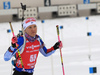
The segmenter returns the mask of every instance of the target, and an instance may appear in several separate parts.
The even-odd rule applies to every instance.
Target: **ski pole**
[[[19,50],[20,49],[17,49],[20,60],[23,68],[23,72],[25,70],[24,67],[21,56]],[[11,22],[9,22],[10,26],[13,36],[14,37],[15,36],[14,33]],[[18,48],[18,44],[16,42],[16,44]]]
[[[15,36],[14,33],[11,23],[12,22],[9,22],[10,26],[13,36]]]
[[[63,61],[61,48],[60,49],[60,54],[62,67],[63,75],[65,75],[64,66]],[[60,42],[59,30],[59,26],[58,25],[56,26],[57,30],[58,40]]]

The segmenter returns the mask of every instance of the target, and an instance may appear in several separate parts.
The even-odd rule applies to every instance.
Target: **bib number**
[[[30,62],[32,62],[36,60],[36,55],[38,54],[33,54],[35,55],[30,55]]]

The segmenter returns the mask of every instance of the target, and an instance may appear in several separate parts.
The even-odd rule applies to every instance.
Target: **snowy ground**
[[[65,75],[89,75],[89,67],[97,67],[97,73],[93,75],[100,75],[100,16],[92,16],[88,18],[90,19],[88,20],[86,20],[85,17],[73,18],[62,18],[49,20],[45,20],[45,23],[41,23],[41,21],[39,20],[37,21],[38,27],[38,33],[42,38],[44,41],[47,48],[48,48],[54,45],[55,42],[57,42],[57,36],[56,25],[63,25],[64,27],[64,29],[60,29],[60,36],[63,43],[62,53],[63,57],[63,61],[65,70]],[[53,55],[48,57],[44,57],[43,55],[39,54],[39,55],[35,69],[34,74],[35,75],[63,75],[62,70],[60,55],[60,53],[58,49]],[[11,70],[12,66],[11,65],[11,61],[5,62],[3,58],[4,54],[9,46],[10,46],[10,40],[12,36],[12,34],[11,33],[7,33],[7,29],[10,29],[10,27],[9,23],[0,23],[0,42],[0,74],[7,75],[11,75]],[[21,28],[21,22],[12,22],[13,28],[15,32],[15,34],[17,34]],[[87,32],[92,32],[92,36],[88,37],[87,34]],[[89,55],[91,55],[91,60],[89,60]]]

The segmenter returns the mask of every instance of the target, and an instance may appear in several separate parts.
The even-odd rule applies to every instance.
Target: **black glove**
[[[11,43],[12,47],[15,48],[16,47],[16,43]]]
[[[53,45],[54,50],[58,49],[61,41],[60,42],[56,42],[54,46]]]

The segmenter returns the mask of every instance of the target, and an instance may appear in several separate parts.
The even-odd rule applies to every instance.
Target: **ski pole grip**
[[[57,35],[59,35],[59,26],[58,25],[56,26],[57,30]]]
[[[12,22],[9,22],[10,26],[13,36],[15,36],[14,33],[11,23]]]
[[[56,26],[57,30],[58,40],[60,42],[59,30],[59,26],[58,25]]]
[[[12,22],[9,22],[11,30],[13,33],[13,29],[11,23]]]

